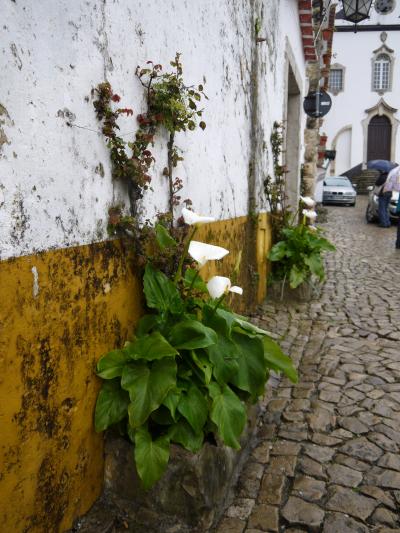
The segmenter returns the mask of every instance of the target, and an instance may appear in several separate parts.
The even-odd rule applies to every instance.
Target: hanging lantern
[[[344,19],[355,24],[357,24],[364,20],[368,18],[372,3],[372,0],[342,0],[344,15]]]

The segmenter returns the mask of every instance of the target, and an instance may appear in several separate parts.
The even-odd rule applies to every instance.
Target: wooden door
[[[385,116],[374,116],[371,120],[368,126],[368,137],[367,160],[373,160],[378,159],[391,160],[391,134],[392,127],[389,119]]]

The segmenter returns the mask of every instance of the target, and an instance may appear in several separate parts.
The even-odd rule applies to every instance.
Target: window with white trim
[[[391,61],[389,55],[385,54],[381,54],[376,57],[374,62],[373,71],[373,90],[378,91],[386,91],[390,89],[390,83],[391,75],[390,77]]]
[[[339,68],[331,68],[329,75],[329,86],[330,92],[335,93],[333,94],[343,91],[343,73],[344,75],[343,69]]]

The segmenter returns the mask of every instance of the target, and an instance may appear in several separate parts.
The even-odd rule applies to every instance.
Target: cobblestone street
[[[327,255],[327,280],[318,299],[302,304],[265,304],[260,323],[283,339],[282,346],[298,365],[299,383],[293,386],[286,378],[278,383],[267,406],[259,432],[257,445],[239,480],[235,498],[217,529],[218,533],[253,533],[268,531],[342,533],[349,532],[400,532],[400,349],[400,311],[399,298],[400,276],[400,252],[394,248],[396,228],[384,229],[365,223],[366,198],[360,197],[356,208],[342,207],[329,207],[327,230],[338,251]]]

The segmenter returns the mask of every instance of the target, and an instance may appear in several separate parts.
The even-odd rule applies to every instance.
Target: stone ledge
[[[218,521],[227,505],[242,468],[251,451],[252,438],[256,430],[258,410],[258,405],[248,407],[248,422],[241,439],[241,450],[236,451],[221,444],[213,445],[207,442],[197,454],[191,453],[179,446],[172,445],[169,465],[163,477],[153,488],[146,492],[141,487],[133,460],[133,445],[125,439],[110,434],[107,436],[105,464],[105,493],[109,499],[120,498],[131,501],[135,505],[163,515],[172,517],[190,527],[205,531]],[[156,524],[148,524],[150,529]]]

